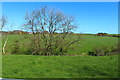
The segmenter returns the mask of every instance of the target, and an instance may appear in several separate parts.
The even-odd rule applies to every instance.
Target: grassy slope
[[[118,65],[118,56],[97,56],[99,57],[93,56],[48,56],[41,56],[23,55],[4,55],[3,58],[3,77],[6,78],[94,78],[92,77],[99,78],[115,78],[117,77]]]
[[[100,37],[92,35],[83,35],[82,37],[81,35],[81,40],[77,43],[73,45],[72,44],[73,49],[70,49],[68,52],[68,54],[75,54],[86,53],[93,50],[93,48],[100,46],[104,46],[111,47],[116,45],[117,43],[118,45],[118,38],[112,37]],[[30,35],[12,35],[7,37],[9,38],[8,41],[6,48],[6,52],[9,53],[10,53],[13,45],[13,43],[15,40],[19,40],[19,42],[21,45],[21,47],[23,43],[29,43],[29,39],[25,39],[24,36],[32,36]],[[71,36],[70,35],[69,40],[77,38],[75,36]],[[25,50],[26,50],[26,47],[21,48]],[[3,41],[4,43],[5,39],[3,36]]]
[[[103,37],[91,35],[83,35],[85,36],[81,36],[81,39],[77,44],[73,45],[74,49],[69,51],[68,53],[71,54],[75,54],[86,53],[90,51],[94,51],[92,50],[96,47],[103,46],[109,47],[109,48],[113,46],[117,46],[118,42],[118,38],[110,37]]]

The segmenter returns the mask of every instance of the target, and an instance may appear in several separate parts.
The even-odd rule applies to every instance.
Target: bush
[[[109,52],[109,51],[108,47],[103,46],[99,46],[99,47],[94,48],[94,52],[95,56],[103,56],[108,54]]]
[[[20,49],[19,42],[17,39],[14,43],[12,51],[12,54],[19,54],[20,53]]]
[[[110,55],[114,55],[118,54],[118,46],[116,46],[109,48],[105,46],[98,46],[100,47],[95,47],[93,51],[94,52],[88,52],[88,55],[95,56],[101,56]]]
[[[119,49],[120,43],[111,48],[111,50],[109,54],[110,55],[115,55],[119,53]]]
[[[108,51],[109,52],[107,47],[101,46],[97,47],[96,46],[93,50],[93,52],[88,52],[89,55],[96,56],[102,56],[107,55]]]
[[[95,56],[97,55],[93,52],[88,52],[88,55]]]

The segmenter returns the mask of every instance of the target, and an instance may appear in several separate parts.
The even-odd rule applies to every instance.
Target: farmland
[[[29,39],[25,37],[31,37],[31,35],[6,35],[8,36],[3,36],[3,44],[7,37],[8,39],[8,41],[6,47],[6,55],[3,55],[3,66],[2,64],[3,69],[2,74],[3,78],[117,78],[118,76],[118,55],[102,56],[97,56],[81,55],[82,53],[86,53],[86,54],[90,51],[94,51],[92,50],[96,47],[103,46],[107,46],[110,50],[112,46],[113,47],[117,46],[118,42],[118,38],[112,37],[108,37],[102,36],[104,37],[99,36],[89,35],[77,35],[82,37],[81,38],[76,44],[72,45],[72,47],[68,52],[67,54],[72,56],[47,56],[29,55],[19,54],[19,53],[15,55],[14,54],[10,55],[7,54],[11,54],[12,47],[14,43],[15,40],[18,40],[20,44],[18,45],[22,46],[23,43],[29,43]],[[73,37],[68,37],[68,41],[70,39],[76,38],[76,36],[71,36]],[[27,47],[24,47],[20,48],[26,50]],[[73,55],[77,55],[78,56],[73,56]]]
[[[105,37],[105,36],[103,37],[91,35],[77,35],[82,37],[81,38],[77,43],[76,43],[72,45],[71,49],[68,49],[70,50],[66,53],[72,55],[72,54],[76,54],[78,55],[82,53],[88,53],[89,51],[93,51],[94,48],[102,46],[100,47],[107,47],[109,48],[114,47],[119,45],[117,45],[118,43],[118,38],[112,37]],[[11,53],[14,43],[16,40],[19,41],[20,50],[22,50],[26,51],[29,46],[30,41],[29,38],[26,37],[31,37],[31,35],[7,35],[7,36],[3,36],[3,43],[5,42],[6,38],[7,37],[8,39],[5,50],[7,54]],[[67,39],[70,40],[75,39],[76,37],[76,35],[71,36],[73,37],[68,36]],[[25,44],[26,42],[26,46]]]
[[[51,80],[54,78],[62,78],[67,79],[71,78],[71,80],[75,79],[88,78],[105,78],[105,80],[111,78],[119,78],[120,75],[118,74],[120,71],[118,61],[119,54],[120,48],[119,50],[120,45],[119,41],[120,37],[120,34],[118,34],[118,20],[117,16],[118,10],[118,2],[110,3],[99,3],[95,2],[95,3],[89,2],[91,3],[71,2],[54,2],[49,3],[47,2],[39,2],[31,3],[33,2],[27,3],[21,2],[17,3],[11,2],[12,3],[3,2],[2,6],[4,9],[1,17],[0,18],[0,50],[2,55],[1,60],[2,68],[0,76],[5,79],[5,80],[9,78],[14,79],[27,79],[31,78],[37,80],[35,79],[51,78]]]

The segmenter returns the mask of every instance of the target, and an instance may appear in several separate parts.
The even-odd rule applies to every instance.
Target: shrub
[[[110,48],[109,48],[105,46],[98,46],[100,47],[95,47],[93,51],[94,52],[88,52],[88,55],[95,56],[101,56],[110,55],[114,55],[118,54],[118,46],[114,46]]]
[[[110,51],[109,55],[115,55],[119,53],[119,49],[120,43],[116,45],[112,47],[111,46],[111,51]]]
[[[99,47],[95,47],[93,50],[93,52],[88,52],[88,55],[97,56],[102,56],[107,55],[107,54],[109,51],[107,47],[103,46],[97,46]]]
[[[12,51],[12,54],[19,54],[20,50],[19,41],[17,39],[14,43]]]
[[[103,56],[108,54],[109,52],[109,51],[108,47],[104,46],[97,46],[99,47],[95,47],[93,51],[94,51],[93,55],[98,56]]]
[[[97,55],[93,52],[88,52],[88,55],[95,56]]]

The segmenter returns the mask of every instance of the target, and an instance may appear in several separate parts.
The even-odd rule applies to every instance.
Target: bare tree
[[[46,55],[53,55],[56,49],[59,49],[60,52],[64,53],[63,50],[62,45],[60,48],[58,43],[60,39],[61,40],[64,42],[67,35],[71,33],[76,27],[74,20],[75,19],[71,16],[66,15],[62,12],[54,8],[50,8],[46,6],[44,6],[39,9],[32,11],[30,14],[26,13],[25,20],[26,20],[26,24],[24,24],[27,28],[31,30],[34,36],[34,40],[36,44],[35,44],[37,49],[33,52],[42,52],[39,54],[44,53]],[[41,49],[40,45],[39,45],[42,40],[43,40],[42,45],[43,44],[44,44],[44,48],[45,49]],[[71,42],[70,41],[69,46],[75,42],[76,42],[76,40]],[[45,34],[44,31],[48,31],[48,34]],[[58,33],[56,36],[55,33]],[[67,48],[68,48],[68,46],[66,46]],[[43,39],[41,40],[39,39]],[[41,47],[43,48],[43,46]],[[65,49],[67,50],[69,49],[67,49]]]
[[[2,16],[1,20],[0,18],[0,29],[2,35],[2,30],[3,28],[6,24],[7,20],[5,16]],[[4,43],[2,50],[3,54],[5,54],[5,49],[8,39],[9,38],[7,38]]]
[[[5,16],[1,16],[3,17],[0,19],[0,31],[2,31],[2,30],[5,25],[7,21],[6,17]]]

